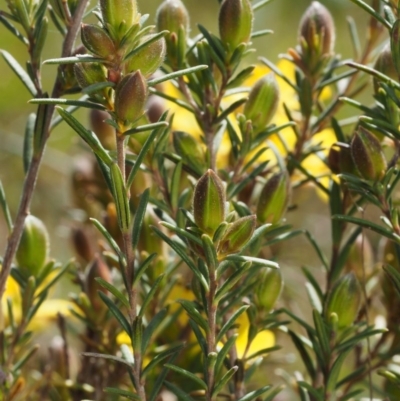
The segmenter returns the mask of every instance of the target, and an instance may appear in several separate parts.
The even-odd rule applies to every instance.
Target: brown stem
[[[49,105],[46,111],[46,116],[43,130],[45,138],[43,142],[43,146],[39,150],[37,155],[33,157],[24,181],[23,190],[13,230],[7,242],[2,267],[0,274],[0,301],[4,293],[7,280],[10,273],[11,267],[22,233],[26,216],[29,214],[30,205],[37,179],[39,170],[45,149],[45,146],[49,137],[51,120],[54,112],[54,106]],[[73,47],[88,0],[80,0],[74,14],[74,18],[72,23],[68,29],[64,42],[61,56],[65,57],[71,54]],[[52,97],[57,98],[61,96],[63,91],[61,73],[61,65],[52,92]],[[4,330],[1,326],[0,330]]]

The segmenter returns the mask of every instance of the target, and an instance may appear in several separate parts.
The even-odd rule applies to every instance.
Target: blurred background
[[[85,154],[81,140],[65,124],[61,124],[55,131],[50,139],[40,174],[31,210],[33,214],[41,218],[47,226],[51,236],[51,256],[63,262],[73,255],[70,239],[71,217],[79,219],[78,212],[74,209],[71,191],[71,175],[79,155]],[[0,57],[0,179],[3,183],[12,213],[16,211],[23,181],[23,169],[21,155],[24,131],[27,117],[30,113],[35,111],[35,106],[28,104],[29,94]],[[279,54],[296,45],[298,24],[302,14],[311,3],[311,0],[275,0],[256,13],[255,30],[264,29],[272,29],[274,34],[255,40],[254,45],[258,52],[248,62],[255,61],[258,56],[264,56],[274,62],[279,61]],[[296,299],[296,305],[291,305],[292,311],[302,313],[301,308],[306,307],[308,315],[307,298],[304,286],[298,284],[304,282],[300,267],[304,265],[311,266],[316,273],[320,266],[310,246],[304,239],[298,237],[277,250],[277,258],[282,267],[286,284],[285,303],[292,303],[291,299]],[[296,211],[289,213],[287,220],[295,226],[305,226],[314,234],[324,249],[329,250],[330,236],[328,207],[312,187],[300,192],[295,192],[294,199],[299,206]],[[350,14],[356,22],[361,40],[365,40],[367,33],[365,29],[370,18],[349,0],[319,0],[333,13],[337,34],[336,53],[341,54],[343,58],[353,57],[346,19]],[[197,24],[200,23],[217,34],[218,0],[183,0],[191,15],[192,37],[198,33]],[[9,51],[23,66],[27,50],[0,24],[0,48]],[[55,28],[51,27],[44,58],[60,57],[60,35]],[[260,373],[260,381],[267,372],[272,372],[274,364],[291,363],[295,354],[289,350],[271,358],[269,370]],[[162,0],[138,0],[141,14],[150,13],[150,21],[154,21],[156,9]],[[51,92],[56,66],[43,66],[43,86]],[[0,218],[0,254],[3,253],[7,233],[2,218]],[[82,122],[86,123],[89,119],[83,110],[78,114]],[[0,0],[0,9],[6,10],[6,0]],[[375,248],[377,248],[377,237],[372,237]],[[91,0],[90,7],[95,6],[95,0]]]

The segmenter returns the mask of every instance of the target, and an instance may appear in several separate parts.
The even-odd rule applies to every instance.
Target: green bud
[[[115,112],[118,119],[123,122],[132,123],[142,116],[147,99],[147,82],[139,70],[134,73],[132,73],[125,76],[118,85],[115,92]]]
[[[80,87],[84,88],[93,84],[101,82],[105,82],[107,79],[106,73],[106,69],[99,63],[78,63],[74,65],[74,73]]]
[[[257,277],[257,284],[255,288],[255,303],[258,309],[263,311],[267,313],[272,310],[282,291],[283,286],[283,282],[282,275],[279,269],[272,269],[264,268]]]
[[[174,147],[179,156],[181,156],[184,163],[194,170],[197,174],[202,175],[204,170],[205,155],[204,151],[198,141],[196,141],[194,137],[187,133],[182,131],[174,131],[173,134],[173,141]]]
[[[349,273],[338,280],[333,288],[329,297],[326,311],[328,319],[332,313],[336,313],[338,317],[338,328],[345,328],[353,324],[357,317],[361,305],[362,295],[361,287],[354,273]]]
[[[225,219],[225,205],[226,199],[224,186],[222,182],[215,172],[209,169],[198,181],[194,191],[193,204],[193,208],[194,218],[197,225],[202,231],[212,236],[218,227]]]
[[[81,38],[82,42],[87,49],[94,54],[101,57],[105,59],[111,59],[114,55],[116,51],[114,43],[105,30],[100,27],[96,25],[82,24],[81,31]]]
[[[274,224],[278,223],[285,213],[289,202],[290,194],[289,178],[286,172],[282,172],[274,175],[267,181],[262,190],[259,199],[257,207],[257,217],[260,222],[265,223],[270,223]]]
[[[121,39],[131,26],[138,22],[140,16],[138,13],[137,0],[100,0],[100,6],[103,20],[106,25],[109,24],[111,28],[111,31],[115,33],[117,37],[113,39]]]
[[[156,72],[161,65],[164,59],[166,51],[166,46],[164,38],[162,38],[145,47],[136,54],[132,58],[127,61],[125,68],[126,72],[132,72],[138,70],[146,77],[148,77]],[[146,36],[141,40],[141,44],[142,43],[150,38],[150,36]]]
[[[159,7],[157,11],[156,17],[157,29],[159,32],[167,30],[172,34],[173,33],[178,34],[181,28],[187,33],[189,29],[189,15],[187,10],[181,0],[165,0]]]
[[[219,30],[221,39],[227,46],[232,53],[241,43],[247,44],[250,40],[253,22],[253,13],[251,3],[247,0],[224,0],[220,7],[219,18]]]
[[[19,267],[24,270],[30,275],[37,276],[45,264],[49,251],[49,238],[47,230],[43,222],[39,219],[32,215],[28,215],[26,218],[23,231],[16,255],[16,257]]]
[[[374,135],[362,127],[359,127],[359,131],[355,133],[351,143],[351,152],[352,158],[358,170],[363,178],[374,181],[380,180],[384,176],[387,166],[386,159],[384,157],[380,143]]]
[[[101,311],[106,309],[106,305],[102,301],[98,294],[98,290],[104,293],[108,293],[103,287],[99,285],[95,279],[98,277],[102,278],[105,282],[111,283],[111,273],[109,268],[105,262],[98,256],[92,262],[87,269],[85,282],[86,288],[86,292],[91,303],[93,308],[97,311]]]
[[[317,1],[313,1],[301,18],[299,29],[299,37],[304,39],[302,46],[303,54],[310,54],[327,55],[332,52],[335,40],[335,32],[334,23],[331,15],[327,8]]]
[[[245,244],[249,241],[253,234],[256,227],[256,219],[257,219],[255,215],[251,215],[240,218],[229,226],[221,240],[218,251],[223,254],[230,254],[235,253],[240,251]]]
[[[259,80],[257,82],[252,89],[244,108],[244,114],[248,120],[252,120],[253,129],[255,133],[257,133],[263,130],[271,120],[275,113],[278,105],[279,97],[279,88],[277,82],[273,73],[269,73]]]

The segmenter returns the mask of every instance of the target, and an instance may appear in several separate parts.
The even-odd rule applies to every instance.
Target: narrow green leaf
[[[324,398],[323,394],[308,383],[303,381],[297,381],[298,384],[305,389],[306,389],[309,394],[312,395],[313,399],[315,399],[315,401],[325,401]]]
[[[163,308],[152,318],[150,322],[145,329],[143,333],[142,344],[142,353],[145,353],[146,350],[153,334],[157,329],[163,321],[167,315],[168,310],[165,308]]]
[[[153,298],[160,285],[163,278],[164,278],[164,274],[158,276],[156,280],[147,294],[143,302],[138,315],[139,317],[143,317],[147,307]]]
[[[231,349],[234,345],[239,334],[235,334],[230,337],[229,337],[227,341],[223,346],[221,350],[218,353],[217,359],[215,365],[215,371],[217,375],[219,374],[222,367],[224,363],[224,361],[228,354]]]
[[[308,230],[304,230],[304,233],[311,244],[315,250],[320,259],[320,260],[327,271],[329,270],[329,265],[328,261],[326,257],[317,243],[315,239],[312,235]]]
[[[253,11],[256,11],[260,9],[264,6],[273,1],[274,0],[260,0],[259,2],[255,3],[252,7]]]
[[[35,353],[39,350],[40,346],[38,344],[33,346],[23,355],[24,356],[18,358],[18,360],[12,368],[12,372],[16,372],[24,366]]]
[[[132,368],[133,364],[126,360],[122,358],[112,355],[108,354],[104,354],[91,352],[83,352],[82,355],[88,357],[98,358],[102,359],[111,360],[115,362],[121,363],[129,367],[130,368]]]
[[[176,301],[181,305],[186,311],[191,319],[198,324],[201,328],[207,332],[209,331],[208,323],[205,319],[195,307],[193,303],[189,301],[181,299]]]
[[[37,90],[29,75],[27,73],[21,66],[17,61],[11,54],[4,50],[0,50],[1,53],[4,59],[20,80],[28,90],[34,98],[37,94]]]
[[[336,386],[342,366],[347,356],[351,350],[349,350],[342,353],[337,357],[330,370],[326,387],[329,392],[333,392],[335,390]]]
[[[122,232],[126,232],[129,228],[130,222],[130,212],[128,199],[127,195],[127,191],[125,185],[120,168],[116,163],[111,163],[110,168],[111,177],[113,188],[113,195],[115,202],[117,213],[119,225]]]
[[[158,78],[153,79],[148,81],[148,85],[150,86],[154,86],[160,83],[182,76],[190,74],[207,69],[209,67],[206,65],[199,65],[197,66],[184,69],[171,73],[167,74]]]
[[[59,113],[62,117],[81,137],[92,149],[95,154],[109,167],[113,162],[107,151],[104,148],[94,133],[88,130],[74,117],[67,111],[60,107],[56,107]]]
[[[272,386],[268,385],[256,390],[251,392],[246,395],[238,400],[239,401],[250,401],[260,396],[269,390],[271,387]]]
[[[107,295],[100,291],[98,291],[98,293],[100,297],[106,305],[111,313],[112,313],[126,333],[130,336],[132,331],[128,321],[119,309],[115,304]]]
[[[182,172],[182,162],[178,162],[175,168],[172,175],[170,187],[170,201],[171,205],[174,210],[177,208],[178,204],[179,197]]]
[[[119,258],[124,258],[124,256],[119,246],[108,231],[107,230],[99,221],[93,218],[90,218],[90,220],[98,230],[103,236],[114,251],[115,251]]]
[[[175,394],[178,398],[179,400],[184,401],[195,401],[192,397],[179,388],[173,384],[167,381],[164,382],[165,387]]]
[[[202,246],[203,245],[201,239],[196,236],[189,231],[176,226],[166,222],[162,221],[160,224],[170,230],[174,232],[181,238],[185,238],[195,243],[200,246]]]
[[[117,388],[110,387],[106,387],[104,390],[106,393],[115,395],[130,399],[132,400],[141,401],[141,399],[137,394],[130,392],[126,390],[122,390]]]
[[[384,264],[383,267],[383,269],[387,275],[397,291],[397,292],[400,297],[400,272],[398,272],[398,270],[392,266],[388,264]]]
[[[72,99],[56,98],[37,98],[29,100],[29,103],[34,104],[58,105],[61,105],[74,106],[92,109],[105,110],[105,108],[103,105],[89,101],[76,100]]]
[[[169,364],[165,364],[164,366],[176,372],[198,384],[202,389],[207,390],[207,384],[200,378],[194,374],[190,372],[175,365]]]
[[[11,214],[8,205],[2,182],[0,180],[0,205],[2,209],[7,226],[9,233],[11,233],[13,228],[13,224]]]
[[[203,234],[201,238],[202,239],[203,249],[204,250],[207,264],[210,271],[214,271],[217,269],[218,265],[218,259],[216,250],[214,244],[212,240],[207,234]]]
[[[33,153],[33,146],[34,130],[36,118],[36,113],[31,113],[28,117],[25,129],[24,141],[23,146],[23,164],[25,175],[27,172],[32,159]]]
[[[130,52],[125,56],[123,61],[125,62],[137,54],[143,49],[150,45],[150,44],[155,42],[169,33],[169,31],[165,30],[163,31],[156,33],[158,34],[151,35],[148,39],[144,41],[138,46],[137,46]]]
[[[252,32],[251,37],[252,39],[264,36],[269,35],[274,33],[274,31],[269,29],[262,29],[264,30],[254,31]]]
[[[133,280],[133,285],[137,284],[147,269],[150,265],[153,260],[153,259],[157,257],[157,254],[155,253],[151,254],[142,262],[142,263],[139,268],[135,273],[134,282]]]
[[[312,360],[309,353],[306,348],[301,339],[296,333],[290,330],[288,332],[294,344],[300,355],[301,359],[305,366],[309,375],[313,380],[316,376],[316,371]]]
[[[132,135],[137,133],[149,131],[161,128],[165,128],[169,126],[169,123],[166,121],[160,121],[158,122],[144,125],[136,127],[124,132],[124,136]]]
[[[49,106],[45,104],[38,105],[37,113],[35,121],[33,136],[33,154],[38,155],[41,151],[45,145],[48,132],[45,132],[48,109]],[[43,94],[46,96],[48,94]]]
[[[318,311],[314,309],[313,312],[313,318],[317,336],[324,356],[325,360],[329,360],[330,355],[330,351],[329,338],[327,329],[326,325]]]
[[[249,307],[249,305],[245,305],[241,307],[226,321],[226,322],[221,329],[217,336],[216,342],[219,343],[222,339],[225,334],[229,331],[241,314],[242,315]]]
[[[275,262],[264,259],[247,256],[246,256],[234,254],[226,256],[226,260],[234,262],[243,263],[251,262],[251,263],[262,266],[277,269],[279,268],[279,264]]]
[[[134,221],[132,229],[132,245],[133,249],[136,249],[139,242],[141,232],[143,223],[147,208],[150,192],[148,187],[141,195],[139,204],[135,214]]]
[[[217,397],[219,393],[228,383],[235,374],[237,372],[238,368],[237,366],[233,366],[232,368],[228,370],[225,374],[216,384],[212,393],[212,397]]]
[[[28,46],[29,44],[29,42],[25,36],[20,32],[18,30],[11,22],[6,19],[6,17],[0,14],[0,22],[16,37],[23,43]]]
[[[130,307],[129,302],[126,296],[112,284],[106,281],[100,277],[96,277],[95,279],[97,283],[111,293],[117,299],[127,308],[129,308]]]
[[[181,344],[173,346],[172,347],[162,352],[157,354],[143,370],[142,375],[142,377],[145,377],[150,373],[154,372],[154,367],[172,355],[178,352],[183,348],[183,347],[184,346]]]
[[[389,22],[384,19],[381,15],[374,10],[375,9],[363,1],[361,0],[350,0],[361,8],[363,9],[378,21],[383,24],[386,28],[391,29],[391,26]]]
[[[69,57],[59,58],[49,59],[44,61],[43,64],[50,64],[48,65],[54,64],[58,65],[59,64],[71,64],[87,62],[98,62],[100,63],[104,61],[103,59],[94,57],[93,56],[88,54],[83,54],[85,55],[80,55]]]

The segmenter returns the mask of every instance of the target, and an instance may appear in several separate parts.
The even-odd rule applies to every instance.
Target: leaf
[[[130,214],[129,203],[128,199],[127,192],[120,168],[116,163],[112,163],[110,166],[111,179],[112,183],[112,191],[115,203],[120,230],[124,233],[129,229],[130,221]]]
[[[238,334],[233,334],[227,341],[222,348],[218,353],[217,358],[215,365],[215,371],[217,375],[218,375],[223,365],[225,359],[232,347],[233,347],[238,336]]]
[[[97,291],[100,297],[106,305],[111,313],[112,313],[126,333],[130,336],[132,332],[130,325],[128,321],[122,313],[114,302],[105,294],[101,291]]]
[[[241,314],[245,312],[249,307],[249,305],[245,305],[241,307],[226,321],[226,322],[221,329],[217,336],[216,342],[219,343],[222,339],[225,334],[229,331]]]
[[[209,327],[207,322],[205,319],[195,307],[191,301],[181,299],[176,301],[182,305],[182,306],[186,311],[191,319],[198,324],[201,328],[207,332],[209,331]]]
[[[135,273],[134,282],[133,280],[133,285],[136,285],[147,269],[152,261],[157,255],[156,253],[152,253],[154,254],[150,254],[142,263],[139,268]]]
[[[130,392],[126,390],[122,390],[117,388],[110,387],[106,387],[105,389],[104,387],[104,392],[109,393],[107,394],[112,394],[127,398],[132,400],[141,401],[141,399],[137,394]]]
[[[154,357],[152,359],[148,365],[143,369],[142,373],[142,377],[146,377],[148,374],[153,372],[154,371],[154,367],[170,356],[178,352],[183,348],[183,344],[179,344],[159,353]]]
[[[76,100],[72,99],[54,98],[36,98],[30,100],[29,103],[34,104],[57,105],[61,105],[74,106],[92,109],[103,110],[105,110],[105,107],[103,105],[89,101]]]
[[[109,360],[111,360],[115,362],[121,363],[129,367],[130,368],[132,368],[133,364],[128,361],[122,358],[112,355],[108,354],[104,354],[91,352],[83,352],[82,355],[87,357],[91,357]]]
[[[192,67],[185,69],[184,69],[171,73],[162,76],[148,81],[148,86],[153,86],[158,85],[158,84],[175,78],[189,74],[193,74],[193,73],[207,69],[209,67],[206,65],[200,65]]]
[[[175,394],[178,398],[179,400],[186,401],[195,401],[191,396],[187,394],[179,388],[173,384],[167,381],[164,382],[165,387]]]
[[[250,262],[254,264],[259,265],[263,267],[267,267],[277,269],[279,268],[279,264],[275,262],[264,259],[247,256],[232,254],[233,255],[228,255],[225,259],[229,261],[241,263],[245,263]]]
[[[251,392],[246,395],[238,400],[239,401],[250,401],[258,397],[263,394],[271,388],[270,384],[257,390]]]
[[[85,55],[80,55],[69,57],[58,58],[50,59],[44,61],[43,64],[71,64],[87,62],[96,62],[100,63],[104,61],[103,59],[94,57],[93,56],[88,54],[83,54]]]
[[[147,124],[133,128],[124,132],[123,135],[125,136],[137,134],[137,133],[149,131],[161,128],[167,128],[170,124],[166,121],[160,121],[155,123]]]
[[[185,239],[185,238],[195,243],[200,246],[202,246],[203,245],[201,239],[196,236],[189,231],[186,230],[179,227],[163,221],[161,221],[160,224],[170,230],[177,234],[181,239]]]
[[[218,396],[219,393],[222,389],[223,391],[224,386],[228,383],[238,370],[238,366],[233,366],[232,368],[228,370],[225,374],[216,384],[214,388],[212,393],[212,397],[214,397]]]
[[[132,229],[132,245],[133,249],[136,249],[138,245],[142,228],[143,223],[147,208],[150,192],[149,187],[141,194],[140,201],[135,214],[134,221]]]
[[[109,167],[113,162],[107,151],[104,148],[94,133],[88,130],[70,113],[64,109],[60,107],[56,107],[59,113],[62,117],[81,137],[92,149],[95,154]]]
[[[2,182],[0,180],[0,206],[2,209],[5,218],[9,233],[11,233],[13,228],[13,224],[11,214],[8,205]]]
[[[167,309],[163,308],[152,318],[150,322],[145,329],[143,333],[142,344],[142,353],[146,353],[145,352],[153,334],[157,329],[167,315]]]
[[[25,175],[29,168],[32,159],[33,153],[33,146],[34,130],[36,118],[36,113],[31,113],[28,117],[25,129],[24,141],[23,146],[23,164]]]
[[[37,94],[37,90],[29,75],[28,74],[21,66],[18,62],[11,54],[4,50],[0,50],[1,53],[4,59],[20,80],[28,90],[34,98]]]
[[[303,362],[312,380],[316,377],[316,371],[311,358],[301,338],[294,332],[290,330],[288,332],[294,344],[300,355],[301,359]]]
[[[313,312],[313,319],[317,337],[323,354],[324,360],[329,360],[331,352],[330,351],[330,342],[326,325],[318,311],[314,309]]]
[[[324,398],[323,394],[317,389],[316,389],[308,383],[303,381],[297,381],[298,385],[306,389],[309,394],[312,395],[313,399],[315,399],[315,401],[325,401]]]
[[[124,260],[124,255],[119,247],[119,246],[105,227],[97,220],[93,218],[89,219],[103,236],[111,247],[116,253],[120,259]]]
[[[304,230],[304,233],[311,244],[315,250],[326,270],[329,271],[329,264],[326,258],[326,257],[317,243],[315,239],[312,235],[308,230]]]
[[[180,162],[176,164],[176,165],[172,175],[170,187],[170,200],[171,206],[174,210],[177,208],[178,204],[180,188],[182,172],[182,162]]]
[[[214,244],[212,240],[207,234],[203,234],[201,238],[202,239],[203,251],[204,251],[207,265],[210,272],[215,272],[219,264],[216,250]]]
[[[25,36],[19,32],[17,28],[9,21],[2,15],[0,13],[0,22],[16,37],[23,43],[28,46],[29,44],[29,42]]]
[[[337,357],[330,370],[326,387],[329,392],[333,392],[335,390],[336,386],[342,366],[347,356],[351,350],[349,350],[342,353]]]
[[[175,365],[169,364],[165,364],[164,366],[176,372],[198,384],[202,389],[207,390],[207,384],[200,378],[194,374],[190,372]]]
[[[385,229],[384,227],[372,222],[363,219],[345,215],[334,215],[331,219],[343,221],[361,226],[362,227],[369,229],[381,235],[393,240],[397,242],[399,242],[400,238],[395,234],[389,230]]]
[[[96,277],[95,279],[98,284],[107,290],[127,308],[129,308],[130,307],[129,302],[126,296],[118,289],[113,285],[100,277]]]
[[[139,317],[143,317],[147,307],[153,298],[158,288],[161,283],[162,279],[164,278],[164,274],[160,274],[162,275],[158,276],[155,282],[152,286],[150,290],[143,301],[143,302],[138,315]]]
[[[170,31],[165,30],[152,35],[147,39],[137,46],[130,52],[124,57],[123,61],[125,62],[136,54],[137,54],[143,49],[149,46],[150,44],[155,42],[170,33],[168,32]]]
[[[374,18],[385,26],[386,26],[386,28],[390,29],[391,27],[390,23],[388,22],[378,13],[370,6],[368,4],[361,0],[349,0],[356,4],[361,8],[365,10],[368,13]]]
[[[383,269],[389,278],[393,285],[397,291],[397,293],[400,297],[400,273],[397,269],[392,266],[388,264],[384,264],[383,267]]]

